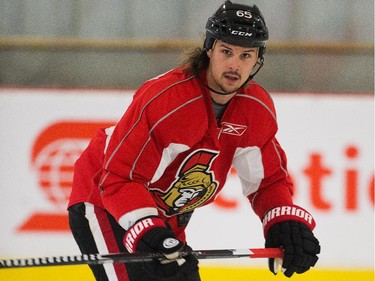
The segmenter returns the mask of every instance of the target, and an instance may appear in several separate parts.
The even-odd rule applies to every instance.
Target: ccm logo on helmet
[[[233,35],[237,35],[247,37],[252,37],[252,33],[245,32],[236,30],[232,30],[231,33]]]

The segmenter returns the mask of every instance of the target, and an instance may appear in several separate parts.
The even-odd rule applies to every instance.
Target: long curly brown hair
[[[185,67],[185,71],[190,72],[188,71],[194,72],[199,71],[208,67],[210,59],[207,55],[207,51],[201,47],[197,47],[184,53],[180,64],[178,65],[181,67]]]

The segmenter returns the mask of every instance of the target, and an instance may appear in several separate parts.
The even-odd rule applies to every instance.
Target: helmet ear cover
[[[261,59],[263,59],[264,55],[266,51],[266,47],[265,46],[263,47],[259,47],[258,57]]]

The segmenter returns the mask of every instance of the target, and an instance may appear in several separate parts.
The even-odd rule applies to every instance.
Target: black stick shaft
[[[38,257],[19,259],[4,259],[0,260],[0,269],[11,268],[36,267],[47,266],[77,265],[86,264],[98,264],[122,262],[123,263],[146,262],[159,259],[163,259],[166,257],[161,253],[117,253],[113,254],[108,254],[104,255],[98,254],[87,254],[67,256]],[[257,249],[234,249],[212,250],[202,250],[190,252],[199,259],[212,259],[235,258],[247,257],[250,258],[281,258],[283,254],[282,250],[278,248],[261,248]],[[189,252],[181,252],[181,258],[191,253]]]

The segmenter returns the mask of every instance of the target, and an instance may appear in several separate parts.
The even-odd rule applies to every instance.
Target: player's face
[[[213,48],[208,51],[207,54],[210,59],[210,63],[207,72],[207,82],[210,87],[220,92],[230,92],[236,90],[247,80],[251,73],[253,68],[256,64],[258,56],[258,47],[242,47],[230,44],[217,40]]]

